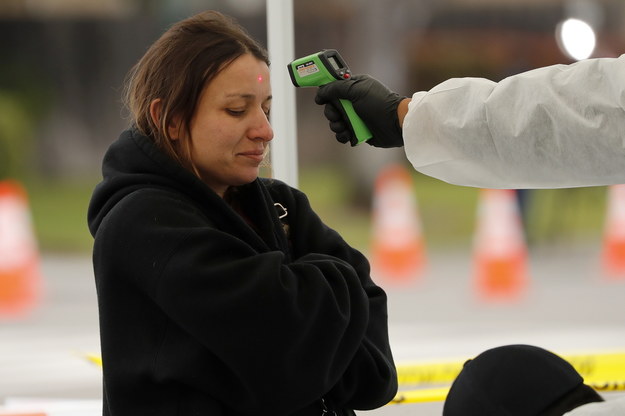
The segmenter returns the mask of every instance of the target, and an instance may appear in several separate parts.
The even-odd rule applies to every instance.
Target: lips
[[[260,149],[262,150],[255,150],[238,153],[240,154],[238,155],[249,158],[258,162],[262,162],[264,158],[265,154],[264,149]]]

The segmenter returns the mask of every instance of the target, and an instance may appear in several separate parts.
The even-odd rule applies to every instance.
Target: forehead
[[[271,89],[269,75],[269,69],[267,65],[264,61],[257,59],[251,55],[247,54],[236,59],[220,71],[220,72],[206,87],[214,93],[219,93],[219,95],[230,95],[244,92],[247,94],[253,93],[263,95],[269,93]]]

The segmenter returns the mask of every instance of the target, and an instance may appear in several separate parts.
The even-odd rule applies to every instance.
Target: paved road
[[[495,346],[517,343],[538,345],[562,354],[580,352],[625,350],[625,315],[622,310],[625,297],[625,280],[609,280],[604,277],[598,264],[597,249],[585,247],[534,250],[530,257],[530,278],[526,296],[516,303],[486,303],[479,301],[470,279],[471,256],[464,253],[434,253],[430,256],[428,271],[411,286],[404,288],[396,286],[389,289],[390,303],[390,335],[396,362],[426,359],[457,358],[464,360]],[[363,414],[370,416],[404,415],[437,416],[441,415],[442,403],[392,406]]]
[[[598,253],[595,249],[584,247],[561,248],[532,251],[530,266],[531,279],[526,296],[517,303],[490,304],[478,301],[470,280],[471,259],[469,254],[461,251],[428,253],[427,271],[409,283],[380,282],[388,290],[390,302],[390,335],[397,362],[441,358],[467,358],[494,346],[512,343],[526,343],[538,345],[563,353],[611,350],[625,350],[625,316],[622,305],[625,298],[625,280],[608,281],[602,277],[597,262]],[[97,308],[90,259],[86,257],[44,256],[43,271],[46,284],[46,295],[41,305],[30,318],[22,321],[0,320],[0,403],[26,397],[100,400],[101,394],[100,370],[85,360],[83,354],[98,351]],[[440,415],[441,403],[390,406],[374,411],[360,413],[369,416],[414,415]]]

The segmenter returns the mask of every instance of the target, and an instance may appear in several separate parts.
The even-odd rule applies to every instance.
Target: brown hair
[[[179,145],[174,145],[167,128],[176,116],[181,122],[181,127],[189,137],[190,131],[190,124],[203,88],[223,70],[226,66],[239,57],[248,53],[270,65],[267,51],[238,24],[234,20],[215,11],[206,11],[176,23],[157,40],[131,70],[128,75],[125,88],[124,101],[131,114],[133,123],[140,132],[152,138],[157,146],[184,166],[194,170],[191,161],[190,144],[183,140],[178,140]],[[150,104],[157,99],[161,100],[160,112],[157,123],[150,115]]]

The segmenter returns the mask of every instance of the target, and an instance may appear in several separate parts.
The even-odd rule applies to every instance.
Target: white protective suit
[[[425,174],[453,184],[486,188],[557,188],[625,183],[625,54],[618,58],[602,58],[585,60],[569,65],[554,65],[511,76],[497,83],[482,78],[458,78],[445,81],[427,92],[418,92],[413,95],[403,126],[403,132],[406,154],[415,169]]]

